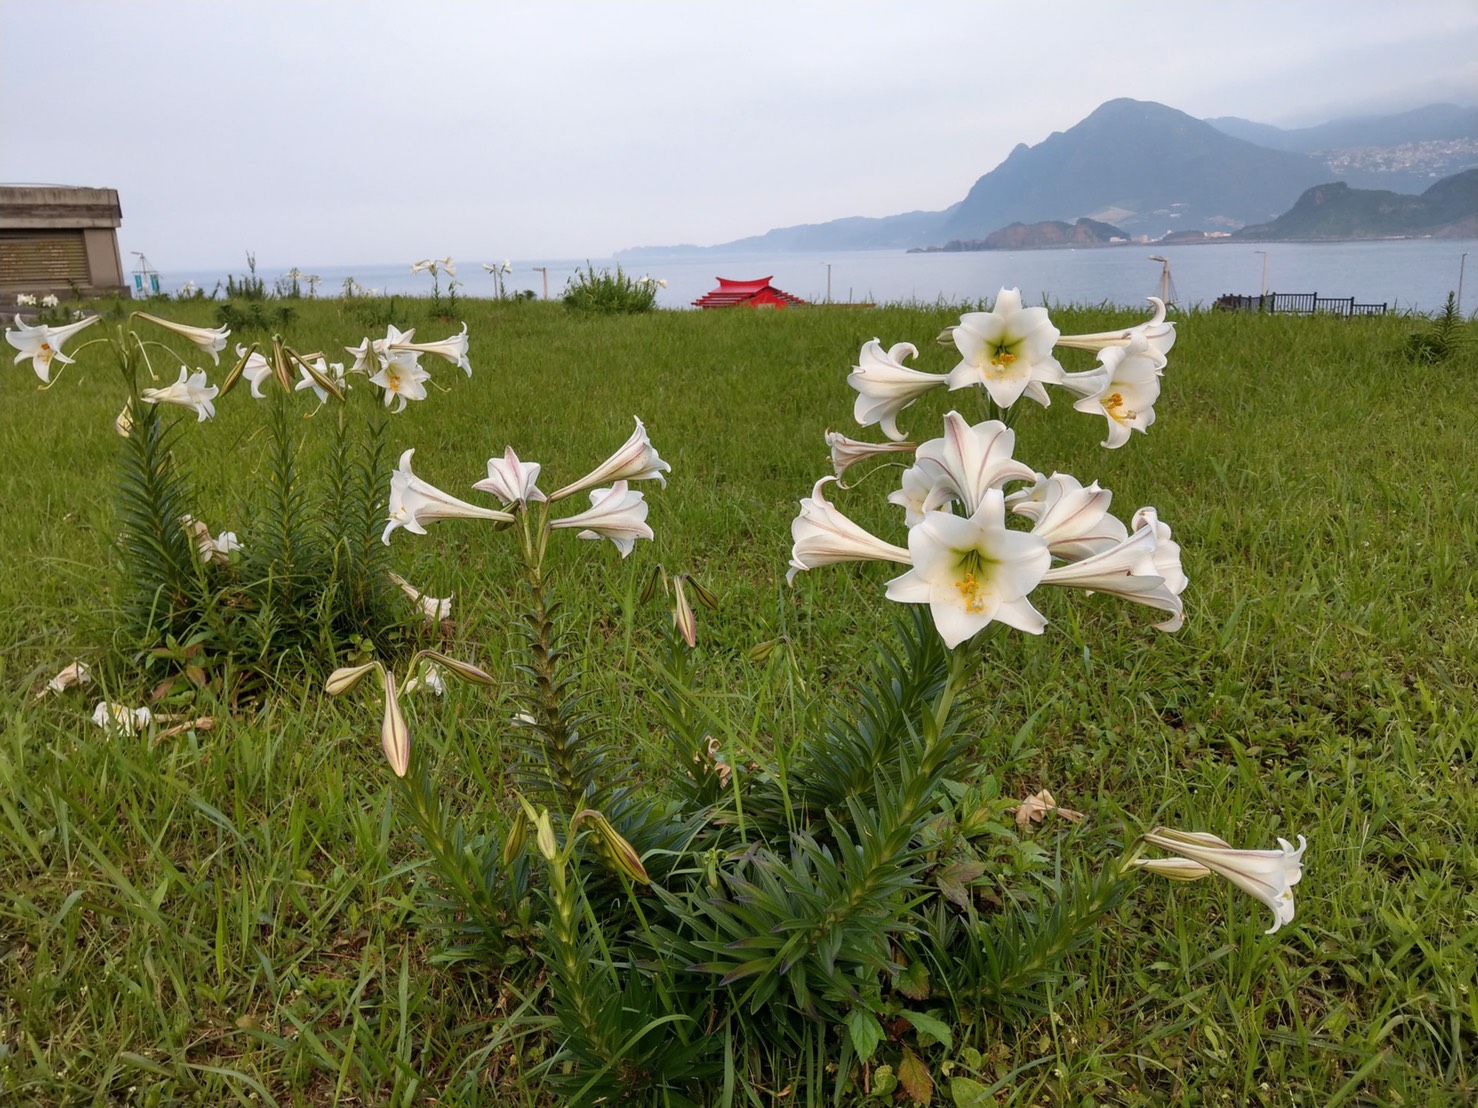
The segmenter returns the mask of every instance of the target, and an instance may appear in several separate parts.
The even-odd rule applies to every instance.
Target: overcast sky
[[[450,253],[459,260],[603,257],[632,245],[721,242],[785,225],[949,206],[1020,143],[1035,144],[1117,96],[1157,101],[1199,117],[1233,115],[1288,127],[1445,101],[1478,104],[1478,4],[1471,0],[1241,0],[1237,3],[1095,2],[698,2],[511,3],[440,0],[208,0],[0,0],[0,180],[116,187],[123,203],[122,250],[143,250],[161,270],[237,266],[250,248],[265,268],[391,262]]]

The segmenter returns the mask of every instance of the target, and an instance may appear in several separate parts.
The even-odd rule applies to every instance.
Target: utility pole
[[[1460,268],[1459,279],[1457,289],[1457,306],[1460,317],[1462,313],[1462,300],[1465,266],[1465,262],[1469,252],[1463,252],[1460,261]]]
[[[1268,254],[1267,250],[1258,250],[1254,253],[1262,255],[1262,275],[1260,296],[1265,297],[1267,292],[1267,276]]]

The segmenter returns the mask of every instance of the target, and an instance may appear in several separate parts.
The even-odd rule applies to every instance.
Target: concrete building
[[[71,296],[128,295],[117,239],[117,229],[121,223],[121,209],[116,189],[46,185],[0,185],[0,304],[14,305],[17,294]]]

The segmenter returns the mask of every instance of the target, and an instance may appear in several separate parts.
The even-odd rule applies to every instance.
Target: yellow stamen
[[[1010,352],[1007,347],[1002,346],[996,348],[990,359],[991,363],[998,367],[1007,367],[1016,360],[1016,355]]]
[[[1121,393],[1115,392],[1104,399],[1101,403],[1107,415],[1119,423],[1125,423],[1135,418],[1137,414],[1135,410],[1126,408]]]
[[[962,579],[955,582],[955,586],[960,592],[967,611],[973,614],[979,614],[985,611],[985,601],[990,597],[989,584],[977,581],[972,572],[966,571]]]

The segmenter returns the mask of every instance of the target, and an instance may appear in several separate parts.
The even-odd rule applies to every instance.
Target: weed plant
[[[578,270],[568,279],[562,302],[575,312],[602,314],[631,314],[652,311],[656,305],[657,283],[649,279],[634,278],[624,272],[618,263],[614,273],[604,266],[598,270],[588,261],[586,271]]]
[[[1443,308],[1424,328],[1409,335],[1405,345],[1405,353],[1409,359],[1430,364],[1438,364],[1463,356],[1469,329],[1465,327],[1458,307],[1456,293],[1450,291]]]

